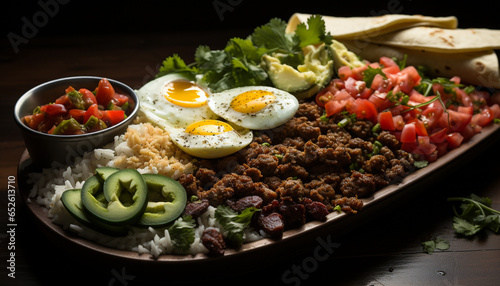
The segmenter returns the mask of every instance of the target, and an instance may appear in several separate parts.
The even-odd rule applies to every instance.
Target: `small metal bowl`
[[[87,76],[76,76],[57,79],[39,85],[28,91],[20,97],[15,106],[14,113],[15,121],[20,129],[23,136],[26,147],[34,164],[41,167],[48,167],[67,166],[73,163],[76,158],[81,156],[85,153],[101,147],[113,141],[115,136],[123,134],[126,130],[128,126],[136,118],[139,108],[139,102],[138,97],[132,88],[116,80],[108,79],[116,92],[129,96],[129,103],[132,110],[125,120],[118,124],[99,131],[85,134],[75,135],[54,135],[40,132],[32,129],[25,125],[21,120],[22,117],[31,114],[36,107],[53,102],[60,96],[64,94],[65,89],[71,86],[77,90],[81,88],[93,89],[97,86],[102,77]]]

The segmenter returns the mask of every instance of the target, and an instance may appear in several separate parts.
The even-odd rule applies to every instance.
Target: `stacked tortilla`
[[[322,16],[325,21],[326,30],[330,32],[334,39],[341,42],[350,50],[364,59],[371,61],[377,61],[381,56],[394,57],[401,59],[407,54],[407,65],[422,65],[428,67],[434,76],[440,76],[445,77],[460,76],[463,82],[494,88],[500,88],[500,76],[498,60],[494,49],[500,49],[500,31],[485,29],[458,29],[458,20],[454,17],[432,17],[416,15],[405,15],[394,14],[374,17],[340,17]],[[295,13],[288,22],[287,32],[293,32],[299,23],[306,22],[311,15],[307,14]]]

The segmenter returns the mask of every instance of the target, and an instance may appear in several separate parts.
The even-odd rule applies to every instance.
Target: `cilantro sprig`
[[[230,39],[223,50],[213,50],[203,44],[196,49],[194,62],[188,65],[176,54],[168,57],[164,60],[158,72],[157,77],[172,73],[184,73],[192,76],[201,75],[202,81],[214,92],[236,87],[252,85],[268,85],[272,84],[267,74],[260,64],[263,54],[279,53],[282,63],[295,67],[303,63],[304,57],[302,47],[312,44],[331,44],[332,40],[330,33],[326,32],[324,20],[318,15],[313,15],[304,23],[298,24],[295,33],[286,33],[287,22],[277,18],[273,18],[266,24],[256,28],[251,35],[244,39],[235,37]]]
[[[448,201],[453,202],[460,202],[459,208],[462,210],[460,214],[454,204],[453,209],[454,211],[453,226],[457,233],[467,236],[471,236],[485,229],[489,229],[495,233],[498,233],[500,229],[500,211],[491,208],[491,199],[484,197],[480,197],[472,193],[469,197],[452,197],[448,198]]]
[[[168,229],[173,245],[184,252],[188,251],[191,245],[195,239],[195,223],[194,219],[190,216],[184,216],[176,220]]]
[[[261,210],[254,207],[247,208],[240,213],[238,213],[232,209],[228,206],[224,205],[221,205],[216,208],[215,213],[215,217],[218,222],[222,227],[228,240],[235,244],[238,247],[242,245],[244,241],[244,231],[246,227],[250,224],[252,216],[256,212]]]

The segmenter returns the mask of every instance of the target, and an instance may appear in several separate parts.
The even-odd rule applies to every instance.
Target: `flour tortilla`
[[[378,61],[381,56],[394,57],[401,59],[407,54],[407,65],[422,65],[430,69],[435,76],[447,77],[458,76],[466,83],[494,88],[500,88],[500,76],[498,59],[494,49],[500,49],[500,31],[484,29],[457,29],[458,22],[455,17],[431,17],[416,15],[406,15],[394,14],[375,17],[342,17],[322,16],[325,22],[326,31],[330,32],[335,39],[345,44],[348,49],[364,59],[371,61]],[[297,13],[292,15],[288,23],[287,32],[293,32],[299,23],[304,22],[312,15]]]
[[[432,27],[414,27],[380,35],[369,39],[369,42],[399,47],[415,49],[423,49],[427,51],[451,53],[457,53],[487,51],[494,49],[500,49],[500,30],[482,29],[447,29]]]
[[[417,26],[427,26],[444,28],[449,29],[455,29],[458,24],[457,18],[453,16],[445,17],[433,17],[417,15],[388,14],[388,15],[368,17],[344,17],[322,16],[325,22],[326,30],[330,32],[334,38],[338,40],[345,39],[363,39],[381,35],[398,30],[404,29]],[[311,14],[295,13],[290,17],[286,30],[287,34],[293,32],[299,23],[306,23]]]
[[[492,50],[464,53],[447,53],[429,52],[429,51],[390,46],[362,41],[350,40],[342,41],[349,50],[355,53],[360,57],[369,61],[378,61],[381,56],[391,57],[402,59],[407,54],[407,65],[422,66],[428,67],[433,75],[449,78],[454,76],[458,76],[466,83],[494,88],[500,88],[500,77],[498,61],[496,53]]]

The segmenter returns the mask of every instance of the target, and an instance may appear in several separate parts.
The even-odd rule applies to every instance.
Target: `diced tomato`
[[[418,136],[428,136],[428,133],[425,125],[421,120],[415,118],[406,122],[409,123],[413,123],[415,126],[416,132]]]
[[[386,73],[386,76],[393,75],[394,75],[400,72],[400,70],[399,66],[395,65],[396,66],[391,66],[383,68],[382,70],[385,75]]]
[[[316,102],[319,106],[324,108],[326,103],[332,99],[333,97],[333,95],[329,90],[325,89],[324,88],[325,92],[319,92],[316,96],[315,100]]]
[[[95,96],[97,100],[98,104],[99,104],[105,107],[107,106],[113,97],[115,93],[115,91],[111,84],[107,79],[104,78],[99,81],[98,87],[96,89],[96,94]]]
[[[97,104],[92,104],[87,110],[84,115],[84,123],[86,123],[91,116],[95,116],[96,118],[101,119],[102,117],[102,113],[99,109]]]
[[[38,127],[43,120],[44,120],[46,116],[45,113],[34,113],[36,114],[26,116],[25,115],[24,120],[29,127],[35,130],[38,130]]]
[[[92,105],[93,104],[98,104],[97,100],[94,94],[89,90],[85,88],[82,88],[78,91],[81,93],[85,104],[84,104],[86,109]]]
[[[59,116],[64,115],[68,112],[65,106],[61,104],[53,103],[55,104],[49,104],[41,106],[40,109],[41,112],[44,112],[51,116]]]
[[[72,86],[69,86],[69,87],[65,89],[65,92],[66,94],[71,92],[75,90]]]
[[[446,139],[447,133],[447,129],[445,128],[440,128],[432,131],[431,135],[429,136],[432,143],[436,143],[436,144],[444,142]]]
[[[427,136],[418,136],[418,149],[421,153],[425,155],[429,155],[435,152],[437,148],[437,146],[436,145],[431,143],[430,138]]]
[[[448,144],[448,148],[451,149],[452,149],[456,148],[460,146],[464,138],[461,134],[457,132],[454,132],[447,135],[446,140]]]
[[[119,123],[125,119],[125,112],[122,110],[107,110],[105,111],[107,119],[109,120],[109,124],[105,121],[107,125],[107,126],[111,126],[115,125]]]
[[[479,125],[473,124],[469,124],[459,133],[465,138],[462,140],[468,140],[478,133],[480,133],[482,129],[483,128]]]
[[[376,91],[372,93],[368,99],[370,101],[374,104],[378,111],[382,111],[389,108],[395,105],[388,100],[386,100],[387,94],[385,93],[381,93],[377,91]]]
[[[370,87],[371,89],[376,90],[382,93],[386,93],[390,91],[392,88],[392,83],[389,79],[385,79],[382,75],[378,74],[376,74],[375,77],[374,77]]]
[[[400,115],[393,115],[393,119],[395,128],[397,130],[402,130],[404,128],[405,124],[405,122],[402,116]]]
[[[416,127],[415,124],[409,123],[410,124],[405,124],[402,130],[401,137],[401,142],[404,143],[411,143],[416,142],[417,135],[416,131]]]
[[[490,108],[483,108],[480,113],[474,114],[471,120],[471,124],[476,125],[483,127],[491,123],[495,117],[494,113],[493,112]]]
[[[455,93],[458,101],[461,102],[462,105],[466,107],[472,107],[473,105],[472,99],[469,96],[464,90],[457,87],[454,87],[453,90]]]
[[[412,66],[409,66],[401,70],[397,79],[396,85],[400,87],[403,92],[408,94],[412,91],[413,87],[419,84],[420,84],[421,76],[419,75],[417,70]]]
[[[352,71],[350,67],[348,66],[343,66],[338,69],[338,75],[340,79],[345,81],[346,80],[352,76]]]
[[[448,110],[447,113],[443,113],[440,120],[440,124],[439,125],[444,128],[448,128],[451,132],[459,132],[463,130],[470,122],[472,118],[472,115],[466,112],[460,112],[452,110]]]
[[[494,119],[495,118],[500,118],[500,105],[498,104],[494,104],[492,105],[491,105],[489,109],[493,112]]]
[[[394,120],[391,112],[390,111],[387,111],[379,113],[378,117],[378,121],[382,130],[394,131],[396,129],[394,124]]]
[[[460,84],[461,80],[462,79],[458,76],[452,76],[454,77],[450,78],[450,81],[455,83],[456,84]]]
[[[429,130],[432,130],[440,120],[442,115],[444,111],[442,106],[440,103],[432,102],[431,104],[427,105],[425,109],[423,111],[420,117],[421,119]]]
[[[402,142],[401,146],[401,150],[408,152],[414,152],[418,145],[416,140],[413,142]]]
[[[81,124],[82,124],[86,121],[84,120],[85,116],[86,110],[75,109],[71,109],[68,114],[68,115],[70,118],[74,118],[76,120]]]
[[[381,65],[385,67],[391,67],[395,66],[399,68],[399,67],[395,61],[391,58],[383,56],[379,59],[380,66]]]
[[[352,72],[351,77],[355,79],[356,80],[362,80],[363,78],[363,73],[368,67],[368,65],[363,65],[365,66],[354,68],[350,71]]]
[[[357,98],[356,100],[347,102],[346,107],[346,108],[349,113],[353,113],[356,114],[357,118],[364,118],[372,120],[372,119],[376,119],[377,115],[377,111],[374,104],[368,100],[366,99]]]
[[[355,80],[353,77],[349,78],[345,81],[345,89],[351,96],[356,97],[366,88],[366,82],[359,80]]]
[[[332,100],[328,102],[327,102],[324,107],[325,107],[326,115],[328,117],[338,113],[342,111],[346,105],[347,101],[347,100],[338,101],[336,100]]]
[[[436,96],[425,96],[420,93],[414,89],[412,91],[411,89],[409,100],[420,104],[423,103],[425,103],[433,99]]]

